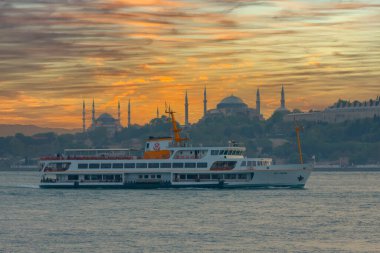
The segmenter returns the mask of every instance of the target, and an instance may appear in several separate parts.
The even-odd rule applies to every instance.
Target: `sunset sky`
[[[165,100],[177,111],[177,119],[182,122],[184,115],[184,94],[187,89],[189,97],[190,122],[197,122],[203,113],[203,87],[208,87],[208,109],[214,108],[221,99],[232,94],[240,97],[251,107],[255,107],[256,88],[261,89],[262,111],[267,119],[279,105],[281,85],[285,87],[288,108],[311,109],[322,109],[339,99],[363,100],[380,96],[380,1],[308,0],[303,1],[273,0],[240,1],[226,0],[192,1],[148,0],[6,0],[0,2],[0,124],[32,124],[48,127],[81,128],[82,98],[86,103],[89,126],[92,98],[95,98],[97,113],[108,112],[116,116],[118,98],[122,107],[122,124],[126,126],[127,102],[131,98],[132,110],[132,123],[144,124],[155,116],[157,106],[163,111]]]

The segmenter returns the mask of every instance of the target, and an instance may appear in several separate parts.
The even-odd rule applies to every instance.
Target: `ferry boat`
[[[167,112],[171,118],[174,137],[149,138],[146,142],[143,154],[139,155],[136,150],[128,149],[66,149],[62,155],[41,158],[41,175],[40,188],[117,188],[140,189],[175,188],[267,188],[271,187],[304,188],[313,168],[313,164],[303,164],[301,151],[299,146],[301,164],[274,165],[271,158],[248,158],[245,154],[246,148],[232,142],[224,147],[194,147],[190,145],[188,139],[180,136],[181,129],[177,127],[173,111],[169,109]],[[297,132],[298,141],[299,145],[299,132]]]

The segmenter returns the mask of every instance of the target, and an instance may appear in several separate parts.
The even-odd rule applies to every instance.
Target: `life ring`
[[[153,147],[154,150],[159,151],[160,149],[160,143],[155,143]]]

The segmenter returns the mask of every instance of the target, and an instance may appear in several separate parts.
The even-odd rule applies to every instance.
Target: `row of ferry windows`
[[[174,174],[174,179],[175,181],[186,180],[213,180],[232,179],[249,179],[253,178],[254,173],[249,173],[251,174]]]
[[[243,151],[235,150],[211,150],[211,155],[242,155],[243,153]]]
[[[119,174],[115,175],[84,175],[83,178],[84,180],[89,181],[112,181],[121,182],[122,180],[122,175],[118,175]],[[70,181],[75,180],[79,180],[79,175],[68,175],[66,179]]]
[[[249,167],[254,166],[264,166],[269,165],[269,162],[267,161],[242,161],[241,165],[242,167],[247,166]]]
[[[202,163],[123,163],[90,163],[91,164],[83,163],[79,163],[78,165],[78,169],[120,169],[125,168],[129,169],[136,168],[207,168],[208,164],[206,163],[200,162]]]

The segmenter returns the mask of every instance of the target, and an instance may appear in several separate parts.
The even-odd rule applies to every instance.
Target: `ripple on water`
[[[87,190],[37,189],[38,175],[35,173],[0,173],[0,244],[4,252],[208,252],[376,252],[380,248],[379,239],[380,215],[378,211],[380,194],[380,173],[359,175],[355,173],[313,173],[305,190],[282,189],[278,190],[217,190],[197,189],[175,190]]]

